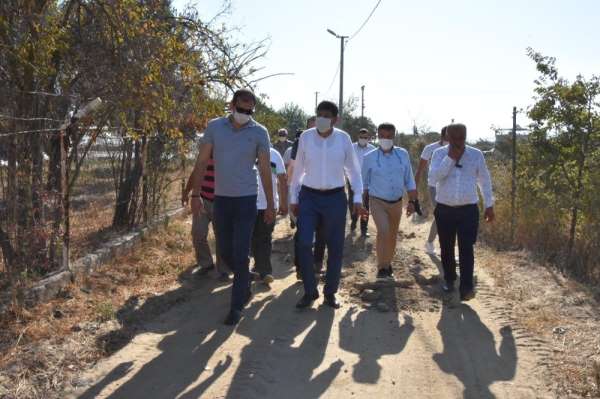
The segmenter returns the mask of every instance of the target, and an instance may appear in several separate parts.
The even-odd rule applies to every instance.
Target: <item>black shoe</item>
[[[302,281],[302,276],[299,270],[298,272],[297,270],[296,275],[297,281]]]
[[[361,233],[361,237],[366,238],[370,237],[370,233],[369,235],[368,231],[362,231]]]
[[[386,279],[388,276],[388,269],[379,269],[377,273],[376,279],[377,277],[378,281],[380,279]]]
[[[199,267],[195,273],[196,278],[197,277],[201,277],[206,275],[210,271],[215,269],[215,266],[213,265],[215,264],[204,267]]]
[[[226,272],[220,272],[218,279],[219,281],[224,282],[228,282],[230,279],[230,277],[228,273]]]
[[[442,285],[442,289],[444,293],[452,293],[454,290],[454,283],[452,282],[446,282]]]
[[[296,305],[296,308],[302,309],[307,308],[312,306],[314,302],[319,296],[318,294],[315,294],[311,296],[304,294],[304,295]]]
[[[242,313],[241,311],[235,310],[232,309],[228,314],[225,320],[224,319],[224,324],[227,325],[233,326],[238,324],[241,319]]]
[[[335,309],[339,309],[341,305],[336,298],[334,294],[329,294],[331,295],[326,295],[324,300],[324,304],[330,307]]]
[[[462,292],[461,292],[460,296],[460,300],[465,302],[468,301],[469,301],[475,298],[475,294],[474,290],[468,290],[470,291]]]
[[[389,266],[389,268],[387,270],[387,275],[388,279],[389,279],[393,280],[394,278],[393,271],[391,266]]]

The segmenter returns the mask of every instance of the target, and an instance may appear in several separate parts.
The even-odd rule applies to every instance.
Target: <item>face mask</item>
[[[286,140],[286,136],[278,136],[279,143],[280,142],[285,142]]]
[[[331,129],[331,121],[329,118],[321,117],[317,117],[316,120],[315,126],[320,133],[324,133],[330,129]]]
[[[360,146],[364,146],[363,147],[367,145],[368,141],[368,140],[363,138],[359,138],[358,142]]]
[[[382,150],[387,151],[389,151],[393,146],[393,140],[391,139],[379,139],[379,144]]]
[[[447,140],[442,140],[442,146],[445,146],[449,144]]]
[[[250,120],[250,115],[245,114],[234,111],[233,113],[233,117],[234,121],[238,124],[243,125],[249,122]]]

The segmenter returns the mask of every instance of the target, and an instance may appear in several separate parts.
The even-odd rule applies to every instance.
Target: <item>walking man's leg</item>
[[[257,212],[256,205],[256,196],[248,196],[246,197],[238,197],[233,199],[234,207],[233,214],[235,222],[233,233],[232,245],[233,249],[232,259],[234,271],[234,279],[232,291],[232,310],[241,312],[249,300],[251,295],[250,288],[249,257],[251,240]]]
[[[473,281],[474,267],[474,247],[477,237],[479,218],[479,210],[476,204],[468,207],[460,208],[461,216],[458,221],[457,229],[459,253],[460,286],[459,290],[462,300],[468,300],[474,298],[474,285]]]
[[[297,255],[303,281],[304,289],[304,297],[298,302],[297,307],[304,308],[312,305],[312,302],[318,297],[317,284],[314,272],[314,262],[313,243],[319,216],[318,209],[319,203],[317,202],[319,195],[306,190],[301,190],[299,198],[299,212],[297,228],[298,230]]]
[[[338,308],[339,304],[335,297],[339,286],[343,257],[343,253],[345,237],[346,209],[347,201],[344,191],[338,193],[322,197],[321,205],[319,209],[323,218],[324,231],[328,254],[326,277],[324,291],[325,303],[334,308]]]
[[[441,257],[444,275],[445,285],[444,290],[448,292],[452,290],[455,281],[457,277],[456,270],[455,247],[457,231],[456,217],[453,213],[454,209],[438,204],[434,213],[438,229],[439,242],[441,251]]]
[[[204,275],[210,270],[214,268],[213,260],[210,248],[207,239],[210,220],[209,216],[206,212],[192,213],[192,238],[195,254],[196,262],[199,269],[197,272],[198,275]]]
[[[378,270],[377,277],[382,278],[387,277],[387,271],[389,267],[386,257],[386,246],[390,232],[390,225],[386,208],[384,202],[372,197],[370,200],[370,207],[377,232],[376,241],[377,266]]]
[[[437,235],[437,225],[434,217],[431,225],[426,245],[426,252],[433,255],[435,253],[434,244],[435,239]],[[436,197],[436,188],[431,186],[429,188],[429,192],[432,209],[435,209],[437,204],[435,199]]]
[[[220,259],[234,272],[234,264],[232,263],[233,241],[233,226],[235,222],[231,215],[231,199],[226,197],[216,197],[213,203],[213,227],[217,238],[216,243],[217,249],[217,253]]]
[[[353,203],[352,201],[348,201],[348,210],[350,214],[351,218],[351,225],[350,227],[351,231],[355,231],[356,227],[357,227],[358,215],[354,214],[353,211]],[[348,196],[347,198],[351,198],[350,199],[354,198],[354,192],[351,187],[350,184],[347,184]]]
[[[398,201],[397,203],[393,204],[389,204],[388,208],[389,222],[389,230],[388,241],[386,247],[387,250],[386,255],[386,259],[390,267],[390,276],[391,274],[391,263],[395,255],[396,251],[397,243],[397,239],[402,213],[402,201]]]
[[[273,283],[271,260],[272,246],[272,235],[274,228],[274,224],[267,224],[264,220],[264,210],[258,210],[252,237],[252,251],[254,258],[254,271],[259,274],[261,280],[267,284]]]
[[[315,273],[319,274],[322,273],[324,258],[325,250],[326,246],[325,241],[323,226],[322,217],[320,217],[318,221],[316,230],[314,246],[314,255]]]
[[[361,223],[361,232],[363,236],[368,236],[368,227],[369,215],[366,216],[361,218],[360,225]],[[367,211],[371,210],[370,209],[368,192],[366,195],[365,204],[364,204]],[[350,203],[353,201],[349,201]],[[352,217],[356,217],[358,216],[354,216]],[[351,198],[353,197],[348,197]]]

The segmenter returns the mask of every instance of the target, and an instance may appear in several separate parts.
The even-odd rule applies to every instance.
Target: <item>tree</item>
[[[277,112],[285,121],[285,126],[292,137],[298,129],[304,130],[306,127],[306,122],[309,116],[298,104],[292,103],[287,103]]]
[[[587,79],[580,75],[572,82],[559,76],[554,58],[541,55],[530,48],[527,53],[535,63],[540,76],[535,82],[536,103],[529,109],[528,114],[533,121],[531,139],[535,150],[527,160],[537,172],[535,177],[530,176],[530,181],[535,180],[534,186],[551,196],[561,209],[569,211],[569,231],[566,251],[568,263],[573,261],[572,256],[577,237],[578,224],[582,217],[582,210],[587,208],[585,202],[590,195],[591,162],[598,157],[598,150],[600,143],[600,77],[596,76]]]
[[[348,99],[344,105],[344,114],[342,119],[341,128],[349,134],[350,134],[353,140],[356,140],[360,129],[365,128],[374,136],[376,133],[376,127],[372,120],[368,117],[364,117],[356,116],[355,114],[358,108],[358,97],[353,96]]]

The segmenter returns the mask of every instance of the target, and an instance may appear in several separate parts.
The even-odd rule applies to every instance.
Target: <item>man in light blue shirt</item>
[[[406,210],[408,217],[414,212],[417,201],[417,192],[409,154],[406,150],[393,145],[396,130],[394,125],[390,123],[382,123],[378,128],[379,148],[366,154],[363,160],[362,171],[364,198],[369,198],[370,211],[377,228],[377,240],[376,247],[378,263],[377,279],[393,278],[391,262],[395,254],[397,238],[402,211],[402,197],[406,191],[410,198]]]

